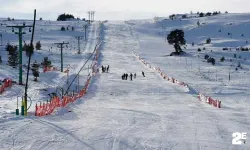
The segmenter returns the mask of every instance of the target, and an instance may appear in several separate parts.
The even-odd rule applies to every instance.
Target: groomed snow
[[[216,150],[241,149],[245,150],[250,148],[249,139],[245,145],[237,146],[232,146],[232,132],[246,132],[250,133],[249,118],[249,101],[246,99],[249,93],[247,88],[243,95],[234,93],[230,94],[214,92],[214,88],[224,90],[220,82],[224,82],[227,86],[231,85],[233,89],[238,88],[247,81],[245,77],[239,82],[232,78],[233,85],[221,79],[219,83],[202,78],[198,79],[196,75],[198,71],[195,62],[201,61],[204,57],[196,58],[197,47],[193,48],[189,45],[187,51],[189,55],[181,57],[162,57],[173,51],[173,48],[165,43],[160,33],[167,32],[163,29],[157,28],[155,24],[149,20],[145,20],[133,22],[134,26],[120,21],[105,23],[101,29],[102,38],[103,42],[100,48],[101,55],[100,56],[99,65],[110,66],[110,73],[101,73],[94,77],[86,96],[65,108],[57,110],[54,114],[44,117],[29,116],[24,118],[11,115],[11,106],[7,107],[9,112],[1,111],[0,130],[0,149],[40,149],[49,150],[60,149],[64,150],[71,149],[79,150],[86,149],[106,150],[107,149],[118,150],[151,149],[171,149],[176,150],[183,149],[199,149]],[[139,52],[147,62],[160,67],[168,74],[182,81],[186,82],[191,86],[221,100],[223,105],[221,109],[215,108],[205,103],[198,101],[197,96],[186,89],[162,79],[157,72],[152,71],[142,64],[134,55],[133,51]],[[64,59],[75,64],[72,75],[77,71],[94,47],[97,30],[99,30],[97,23],[91,25],[89,36],[93,41],[88,41],[80,60],[75,60],[76,54],[71,54]],[[137,77],[133,81],[120,79],[123,73],[136,73]],[[204,62],[200,62],[200,66],[206,66],[202,69],[210,68],[223,67],[230,63],[226,62],[223,65],[213,66]],[[65,79],[64,76],[57,73],[49,73],[57,75],[55,85]],[[192,70],[190,65],[185,66],[185,62],[186,58],[193,63]],[[80,83],[84,84],[84,72]],[[50,82],[45,79],[38,79],[42,82]],[[142,76],[141,71],[145,72],[146,77]],[[12,89],[18,90],[19,86],[15,86]],[[10,93],[6,92],[4,96],[9,96]],[[187,22],[185,26],[191,26]],[[192,25],[195,26],[195,20]],[[231,52],[225,52],[226,55]],[[38,83],[40,87],[42,83]],[[232,95],[235,99],[231,99]]]

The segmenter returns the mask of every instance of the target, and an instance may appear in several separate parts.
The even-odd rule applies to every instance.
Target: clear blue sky
[[[155,16],[167,16],[173,13],[185,13],[201,11],[207,12],[208,11],[219,11],[223,12],[227,11],[237,13],[246,12],[250,12],[250,0],[0,0],[0,17],[6,17],[28,19],[32,19],[33,10],[36,8],[37,9],[38,17],[45,19],[55,20],[59,14],[64,13],[72,13],[75,17],[86,18],[87,16],[87,11],[92,10],[96,11],[96,19],[99,20],[111,19],[116,20],[137,19],[144,18],[151,18]]]

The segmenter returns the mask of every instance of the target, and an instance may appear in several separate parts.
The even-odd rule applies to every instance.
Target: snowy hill
[[[52,65],[59,70],[61,65],[60,54],[60,50],[55,43],[62,42],[69,42],[68,46],[64,46],[64,65],[63,67],[65,71],[70,66],[70,74],[76,73],[74,69],[77,69],[77,67],[81,67],[80,62],[84,62],[88,58],[88,54],[92,52],[94,48],[95,44],[96,29],[96,25],[94,24],[87,30],[88,34],[88,41],[84,41],[84,28],[83,26],[87,23],[82,21],[78,22],[72,21],[63,22],[41,21],[37,21],[34,42],[41,41],[42,46],[42,50],[35,51],[31,61],[32,63],[36,61],[40,63],[43,61],[44,57],[48,57],[52,61]],[[31,107],[31,111],[34,111],[34,107],[36,102],[45,101],[49,99],[48,95],[51,91],[51,90],[43,92],[43,90],[54,89],[59,86],[63,86],[66,79],[66,73],[54,72],[43,73],[43,69],[41,67],[40,72],[41,72],[40,76],[39,83],[34,82],[32,73],[30,73],[30,95],[29,95],[33,102],[33,106]],[[15,86],[1,95],[3,100],[3,106],[0,111],[6,112],[10,112],[16,109],[16,96],[19,96],[19,98],[23,95],[24,89],[22,86],[13,85]],[[9,77],[13,80],[18,82],[19,74],[18,75],[19,68],[14,69],[7,65],[8,57],[8,52],[6,51],[3,45],[0,49],[3,62],[0,69],[0,75],[1,79]],[[18,44],[18,36],[11,32],[12,30],[11,28],[7,28],[3,25],[0,29],[3,39],[3,44],[4,46],[8,42],[11,44]],[[23,35],[23,40],[28,44],[32,35],[28,31],[28,27],[25,31],[27,33]],[[82,50],[82,54],[77,56],[78,48],[76,36],[83,36],[80,42],[80,46]],[[18,24],[21,25],[24,21],[3,21],[3,24],[14,25]],[[23,52],[23,62],[27,67],[28,59],[25,52]],[[27,70],[24,66],[23,70],[23,83],[26,79],[24,77],[25,77]],[[69,26],[69,30],[65,31],[60,31],[62,26],[66,27]],[[26,21],[26,26],[33,23],[29,21]],[[72,32],[71,30],[72,25],[76,29]],[[85,71],[86,76],[88,73],[88,71]],[[86,70],[89,68],[84,68]]]
[[[140,47],[138,51],[142,56],[146,60],[160,67],[169,74],[192,85],[198,89],[216,97],[220,99],[223,97],[223,104],[227,107],[235,107],[240,101],[245,104],[243,108],[249,105],[250,102],[246,99],[249,92],[248,88],[249,82],[248,83],[249,60],[250,56],[248,51],[235,50],[241,47],[250,47],[250,45],[245,41],[249,41],[250,35],[249,31],[250,15],[248,14],[227,14],[225,15],[213,16],[209,17],[186,19],[170,21],[172,20],[165,20],[154,23],[152,21],[136,23],[130,29],[135,31],[132,33],[138,40]],[[173,46],[166,44],[165,39],[166,35],[173,29],[183,29],[185,33],[185,37],[187,42],[187,56],[175,57],[164,57],[174,51]],[[216,59],[216,66],[209,65],[204,58],[206,54]],[[211,38],[211,44],[205,44],[207,38]],[[197,21],[204,23],[201,27],[197,27]],[[225,62],[220,62],[221,57],[225,57]],[[229,73],[230,69],[231,80],[228,79]],[[196,52],[199,47],[202,52]],[[240,62],[242,69],[237,65]],[[227,51],[221,50],[228,47]],[[227,34],[232,32],[232,36]],[[233,96],[237,95],[241,97],[241,98]],[[234,54],[236,54],[236,58],[234,58]],[[235,71],[236,67],[239,71]],[[230,104],[235,101],[235,104]],[[195,45],[191,46],[193,42]],[[226,105],[228,102],[230,106]]]
[[[54,66],[60,69],[60,52],[53,43],[65,41],[70,41],[69,47],[64,49],[64,70],[70,66],[69,78],[70,82],[92,52],[97,42],[99,31],[103,42],[100,48],[100,58],[98,62],[98,67],[110,65],[109,74],[100,72],[92,79],[86,95],[82,98],[64,108],[59,108],[51,115],[43,117],[34,116],[35,103],[46,102],[49,98],[48,94],[59,88],[67,88],[67,75],[58,71],[40,73],[39,82],[29,81],[29,94],[32,100],[31,108],[28,117],[14,116],[17,96],[23,96],[24,86],[15,85],[0,95],[1,106],[0,111],[0,149],[44,149],[48,150],[61,149],[95,149],[99,150],[114,149],[118,150],[151,149],[207,149],[211,150],[232,149],[250,149],[249,138],[246,140],[246,144],[240,145],[232,145],[232,132],[246,132],[250,134],[250,119],[249,82],[250,56],[248,51],[235,50],[240,47],[250,47],[247,42],[250,37],[250,14],[224,14],[215,16],[199,18],[192,18],[173,20],[164,20],[167,18],[159,18],[156,22],[152,19],[121,21],[109,21],[100,26],[98,22],[92,23],[88,28],[88,41],[81,41],[81,55],[77,54],[77,41],[74,36],[83,36],[85,22],[68,21],[66,22],[38,21],[35,36],[35,41],[41,41],[43,50],[35,51],[32,62],[36,60],[40,62],[47,56],[51,59]],[[175,50],[165,40],[167,34],[173,29],[183,29],[187,43],[185,56],[167,56]],[[2,45],[0,49],[3,63],[0,67],[0,78],[10,77],[14,80],[18,80],[18,70],[7,66],[7,53]],[[133,52],[138,53],[142,59],[154,66],[160,68],[168,75],[188,84],[188,88],[174,84],[162,78],[157,71],[144,65]],[[217,108],[197,99],[198,91],[221,101],[221,108]],[[17,44],[17,35],[13,34],[10,29],[0,25],[0,31],[3,35],[4,45],[8,42]],[[84,86],[89,70],[86,66],[80,74],[80,87]],[[136,73],[136,78],[122,81],[121,76],[125,73],[132,74]],[[204,58],[206,54],[216,59],[215,65],[206,62]],[[60,31],[61,26],[75,26],[75,31]],[[29,42],[30,35],[27,31],[23,38]],[[24,51],[23,56],[23,64],[27,64],[27,58]],[[205,44],[208,38],[212,38],[210,44]],[[225,56],[225,62],[220,62],[221,56]],[[77,82],[76,80],[71,90],[75,89]],[[197,24],[198,20],[202,24],[199,28]],[[23,24],[17,21],[11,24]],[[142,75],[142,71],[146,73],[144,78]],[[196,50],[201,47],[200,53]],[[242,68],[236,66],[240,63]],[[223,51],[222,48],[229,48]],[[230,72],[230,82],[228,77]]]

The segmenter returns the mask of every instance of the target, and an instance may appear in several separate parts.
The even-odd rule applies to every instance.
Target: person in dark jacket
[[[102,74],[104,72],[104,68],[102,64]]]
[[[145,75],[143,71],[142,72],[143,77],[145,77]]]
[[[128,78],[128,74],[126,72],[126,81]]]
[[[130,77],[130,78],[132,82],[133,75],[131,72]]]
[[[107,68],[107,74],[109,70],[109,64]]]

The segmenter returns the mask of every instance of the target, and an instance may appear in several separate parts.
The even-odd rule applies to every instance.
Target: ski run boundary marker
[[[40,116],[38,117],[49,115],[51,114],[56,110],[54,109],[62,107],[61,108],[66,106],[70,103],[73,102],[82,97],[86,94],[91,80],[93,76],[95,76],[98,72],[97,66],[98,62],[99,54],[99,48],[102,42],[101,40],[100,42],[100,34],[97,38],[99,44],[97,44],[97,48],[96,46],[94,57],[91,66],[92,72],[93,73],[88,75],[87,80],[83,89],[80,90],[79,93],[75,93],[74,95],[68,96],[70,95],[64,96],[60,99],[60,98],[56,96],[54,97],[49,101],[41,103],[40,101],[40,105],[37,105],[36,103],[35,110],[35,116]]]
[[[134,51],[133,50],[134,55],[145,65],[151,69],[158,72],[160,75],[164,80],[168,80],[169,82],[188,88],[190,91],[190,87],[185,83],[167,75],[158,67],[155,67],[151,65],[139,56],[139,54]],[[203,92],[199,92],[195,94],[199,95],[197,96],[198,100],[202,101],[217,108],[221,108],[221,101],[219,100],[217,100],[203,94],[201,93]]]
[[[1,94],[8,88],[12,86],[12,79],[8,78],[7,78],[5,79],[4,80],[2,84],[1,82],[0,89],[0,94]]]

